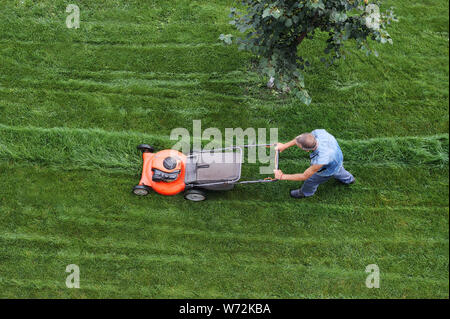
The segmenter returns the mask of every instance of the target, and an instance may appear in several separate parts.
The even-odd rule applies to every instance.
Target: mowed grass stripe
[[[75,202],[73,206],[46,210],[42,208],[36,211],[34,206],[24,205],[19,209],[13,206],[7,206],[6,200],[2,209],[5,219],[14,218],[16,222],[25,223],[27,219],[47,218],[55,222],[72,222],[75,215],[78,223],[106,225],[113,227],[129,226],[139,228],[139,225],[147,224],[153,227],[166,229],[170,228],[196,232],[217,232],[223,230],[223,224],[217,224],[220,219],[231,219],[236,218],[242,222],[228,225],[227,233],[241,235],[248,225],[252,225],[245,234],[259,235],[270,231],[275,235],[274,239],[289,239],[290,233],[284,229],[277,231],[277,227],[270,224],[275,215],[279,217],[285,217],[283,227],[288,226],[291,230],[305,223],[310,216],[317,214],[334,225],[335,230],[343,231],[353,236],[345,239],[356,238],[360,235],[362,222],[371,226],[371,234],[386,232],[385,240],[392,240],[392,235],[411,235],[416,240],[419,233],[436,239],[440,232],[432,233],[427,232],[429,228],[437,228],[446,229],[448,214],[448,207],[434,206],[430,207],[402,206],[397,207],[387,206],[381,207],[342,205],[334,205],[317,203],[289,201],[283,203],[254,201],[244,201],[240,209],[236,209],[237,200],[224,200],[220,202],[226,213],[217,213],[213,211],[214,204],[206,204],[201,207],[214,216],[214,223],[198,221],[198,207],[188,203],[185,208],[186,214],[179,214],[180,207],[175,203],[166,202],[159,209],[153,205],[153,200],[142,203],[131,200],[129,204],[123,211],[114,213],[105,211],[98,208],[89,210],[80,203]],[[310,238],[301,233],[301,239],[316,240],[330,239],[317,234]],[[390,220],[389,227],[379,224],[383,219]],[[254,210],[257,218],[253,215],[244,212]],[[144,208],[138,207],[138,203],[148,205]],[[368,238],[366,233],[362,238]]]
[[[26,259],[30,258],[39,259],[47,259],[54,258],[62,260],[68,260],[72,259],[81,264],[87,262],[124,263],[132,261],[137,265],[151,267],[152,264],[159,263],[168,265],[175,264],[187,266],[203,264],[209,269],[211,257],[216,253],[204,253],[197,256],[179,256],[160,253],[153,255],[141,250],[137,252],[131,249],[129,252],[121,251],[115,251],[113,247],[107,252],[102,252],[96,249],[88,250],[92,247],[86,247],[85,249],[67,248],[62,247],[58,248],[57,252],[45,251],[44,246],[38,246],[31,251],[29,246],[24,245],[19,246],[15,243],[1,240],[6,244],[16,246],[14,252],[3,252],[2,254],[5,258],[12,259]],[[294,259],[280,258],[277,257],[264,259],[259,256],[255,256],[240,254],[234,254],[231,258],[228,252],[216,252],[223,260],[233,264],[249,267],[256,269],[272,269],[276,271],[282,267],[287,268],[302,268],[317,261],[307,256],[298,256]],[[361,272],[362,264],[368,261],[362,255],[361,264],[355,269],[348,268],[340,264],[330,264],[331,258],[322,260],[315,269],[322,271],[328,269],[342,272],[355,273]],[[385,267],[384,274],[393,277],[400,277],[402,276],[411,278],[412,272],[406,275],[396,269],[396,272],[389,272],[389,265],[395,257],[389,256],[382,259]],[[433,277],[433,274],[424,277],[415,273],[413,279],[428,282],[443,283],[446,278]],[[445,255],[440,263],[445,267]],[[419,253],[429,253],[426,251],[422,251],[420,246]],[[408,263],[408,260],[402,260],[402,264]],[[436,249],[438,246],[435,246],[430,249]],[[320,247],[315,246],[315,249],[320,249]],[[36,243],[28,242],[31,245]],[[359,249],[356,246],[351,248]]]
[[[209,262],[216,258],[236,264],[256,264],[262,267],[271,267],[275,268],[295,265],[328,266],[332,265],[347,269],[362,269],[374,259],[380,260],[386,272],[401,273],[401,266],[408,265],[410,273],[424,278],[435,279],[445,279],[443,272],[447,266],[449,242],[443,240],[425,241],[354,241],[350,242],[300,241],[295,243],[287,241],[276,244],[272,242],[261,242],[247,239],[231,238],[218,238],[214,235],[209,242],[199,235],[182,235],[175,233],[168,237],[148,238],[157,243],[153,244],[144,242],[138,247],[109,245],[103,246],[101,240],[98,246],[95,245],[95,238],[86,238],[80,242],[74,237],[66,236],[62,238],[54,236],[45,240],[37,239],[36,235],[29,233],[27,239],[22,236],[6,234],[1,236],[1,243],[9,248],[2,250],[2,256],[13,258],[20,257],[29,258],[30,254],[39,255],[43,258],[59,257],[69,259],[71,255],[83,259],[98,259],[110,262],[131,259],[137,263],[152,263],[156,261],[171,263],[196,264],[200,262]],[[167,249],[171,243],[185,241],[180,245],[182,252],[177,252]],[[425,274],[421,270],[425,265],[429,272]],[[165,246],[159,241],[165,238]],[[433,260],[425,256],[434,255]],[[61,239],[70,243],[62,244]],[[14,239],[5,239],[5,235]],[[38,237],[45,237],[39,233]]]
[[[123,261],[142,265],[155,262],[183,264],[187,266],[202,263],[209,264],[215,256],[228,263],[256,268],[268,268],[279,269],[284,267],[297,266],[337,267],[349,270],[358,271],[362,269],[374,259],[378,260],[386,273],[394,273],[401,274],[403,266],[408,265],[409,274],[418,277],[434,280],[448,280],[448,276],[442,272],[447,267],[448,251],[448,242],[440,241],[429,242],[421,241],[393,242],[330,242],[278,243],[257,243],[237,239],[231,240],[217,239],[203,244],[204,248],[199,249],[200,241],[194,236],[184,236],[186,243],[180,244],[186,252],[177,253],[149,248],[144,244],[138,248],[109,246],[105,247],[92,245],[92,239],[87,238],[82,244],[74,238],[63,238],[69,244],[63,244],[55,237],[51,240],[38,238],[32,234],[26,236],[6,234],[11,240],[5,239],[3,235],[1,241],[6,248],[2,250],[2,256],[9,259],[20,259],[33,257],[41,259],[58,258],[68,260],[73,259],[82,264],[84,260],[100,260],[110,263]],[[429,268],[426,274],[420,271],[423,266]],[[432,254],[436,255],[434,259],[428,258]],[[398,253],[402,252],[401,258]]]
[[[1,46],[0,55],[7,55],[23,65],[48,65],[65,66],[70,65],[73,69],[93,71],[98,71],[107,69],[113,71],[165,72],[179,72],[183,73],[194,72],[228,72],[233,70],[244,69],[242,62],[250,54],[243,52],[236,53],[235,48],[226,46],[190,47],[131,47],[127,46],[114,48],[114,50],[105,50],[101,47],[93,46],[87,47],[81,44],[73,44],[69,46],[65,43],[42,45],[31,43],[24,43],[11,46]],[[20,45],[20,50],[16,47]]]
[[[93,46],[91,47],[104,47],[104,49],[119,49],[123,48],[128,49],[141,49],[164,48],[182,48],[205,47],[209,48],[216,47],[227,47],[223,45],[225,44],[215,41],[214,43],[196,42],[198,43],[179,43],[175,42],[161,43],[151,43],[147,44],[131,43],[119,43],[85,42],[81,42],[75,41],[70,44],[82,45],[85,47]],[[6,45],[25,45],[23,46],[32,45],[40,45],[43,46],[49,44],[45,42],[33,41],[20,41],[0,39],[0,43]],[[62,42],[52,42],[52,44],[63,45],[68,43]]]
[[[80,81],[73,80],[60,85],[53,83],[46,84],[38,82],[30,83],[17,83],[17,86],[4,86],[0,89],[0,93],[4,98],[4,105],[11,103],[15,100],[17,101],[17,96],[37,96],[41,95],[58,96],[62,96],[73,100],[79,97],[84,98],[93,98],[103,96],[105,100],[112,96],[121,99],[127,98],[130,102],[133,99],[147,99],[150,103],[144,108],[147,109],[158,111],[161,103],[154,103],[159,100],[164,99],[179,99],[186,103],[186,100],[203,98],[212,104],[212,100],[222,99],[228,102],[238,103],[246,99],[238,96],[237,92],[225,94],[214,90],[214,84],[227,86],[228,85],[233,86],[238,84],[238,82],[232,83],[228,82],[194,83],[187,84],[186,81],[176,81],[166,82],[157,80],[155,81],[147,81],[147,86],[141,86],[135,81],[131,80],[108,84],[94,83],[80,83]],[[133,105],[123,105],[121,108],[125,107],[133,112]],[[24,103],[15,103],[23,108],[28,106]],[[38,110],[46,107],[45,104],[34,108]],[[214,110],[214,107],[208,107],[210,112]],[[220,101],[218,105],[223,105],[224,101]],[[11,92],[15,93],[15,97],[11,96]],[[120,112],[119,108],[112,111]],[[187,111],[187,107],[182,108]]]
[[[2,292],[2,297],[7,298],[22,297],[71,298],[201,298],[207,296],[214,298],[243,298],[247,296],[259,298],[354,298],[361,296],[368,298],[379,298],[383,296],[378,289],[368,289],[360,284],[365,282],[366,275],[327,268],[312,272],[307,269],[298,267],[293,269],[287,269],[273,278],[273,270],[269,280],[258,277],[258,281],[239,285],[239,276],[233,276],[234,280],[225,287],[217,288],[209,277],[202,282],[207,287],[207,291],[198,292],[198,284],[191,282],[185,282],[180,279],[176,282],[159,280],[148,275],[149,270],[138,268],[145,276],[141,281],[142,286],[137,283],[138,279],[130,280],[130,274],[123,271],[119,272],[120,280],[112,281],[111,277],[100,280],[90,275],[83,280],[82,289],[67,289],[65,285],[65,278],[58,273],[54,274],[61,280],[35,278],[31,279],[23,279],[19,276],[13,279],[0,279],[0,285]],[[397,298],[417,298],[416,290],[425,289],[424,298],[431,298],[436,295],[427,293],[427,291],[435,291],[440,298],[445,298],[445,293],[441,294],[448,287],[448,283],[411,277],[407,278],[396,275],[387,274],[383,283],[385,288],[389,289],[390,293]],[[281,274],[283,278],[295,278],[289,286],[277,285],[276,281]],[[263,293],[259,294],[254,291],[262,288]],[[270,271],[264,271],[264,275],[269,275]],[[239,269],[233,268],[230,272],[235,271]],[[102,269],[96,269],[97,273]]]
[[[12,85],[0,87],[0,122],[7,125],[52,127],[65,126],[83,128],[97,127],[102,129],[119,131],[125,129],[141,132],[156,132],[168,136],[173,128],[180,127],[191,129],[193,120],[202,119],[202,127],[216,127],[222,130],[229,127],[254,128],[264,128],[275,127],[279,128],[279,138],[283,141],[290,140],[301,132],[310,131],[316,128],[325,128],[338,137],[346,139],[361,139],[386,136],[408,136],[408,130],[399,130],[405,125],[410,127],[413,135],[436,135],[433,125],[444,125],[445,117],[425,123],[421,117],[407,118],[420,109],[423,116],[440,116],[431,108],[423,108],[423,101],[407,101],[400,107],[407,109],[410,114],[396,120],[387,128],[378,127],[375,133],[362,128],[374,120],[380,120],[360,113],[361,106],[349,107],[345,106],[337,112],[335,105],[322,105],[318,108],[300,107],[284,100],[276,102],[269,96],[265,102],[237,95],[241,89],[238,84],[207,83],[203,82],[191,90],[164,87],[154,88],[129,86],[118,90],[125,93],[114,93],[67,91],[49,89],[27,88]],[[393,108],[387,104],[382,107],[369,102],[363,113],[392,112]],[[355,121],[345,116],[347,114],[358,114],[362,121]],[[86,116],[82,118],[78,117],[81,111]],[[138,92],[152,92],[149,96]],[[24,113],[27,116],[16,116]],[[398,115],[404,111],[398,110]],[[224,93],[221,88],[226,88]]]
[[[426,246],[448,245],[448,238],[446,234],[448,210],[435,208],[435,213],[427,218],[413,218],[407,215],[374,214],[364,210],[357,214],[341,214],[332,210],[325,216],[314,210],[290,213],[258,208],[254,214],[234,211],[228,215],[210,216],[175,210],[150,222],[143,216],[147,214],[156,214],[151,211],[140,210],[141,214],[125,222],[116,221],[116,218],[104,217],[102,221],[98,219],[80,216],[78,206],[74,209],[65,211],[57,210],[50,213],[45,209],[38,209],[34,216],[15,209],[6,208],[1,210],[6,216],[1,219],[11,225],[3,228],[2,238],[10,240],[29,240],[58,246],[71,243],[72,246],[97,248],[103,251],[112,249],[152,254],[159,253],[195,254],[190,245],[205,242],[205,250],[214,249],[213,242],[222,247],[221,251],[225,253],[250,254],[254,246],[258,247],[259,252],[273,254],[273,247],[321,247],[325,249],[331,246],[358,245],[379,247],[401,245],[412,247],[421,243]],[[184,224],[172,222],[174,218],[184,217],[188,221]],[[274,222],[282,213],[286,216],[284,222]],[[252,230],[245,232],[244,226],[238,226],[237,221],[244,223]],[[189,241],[174,248],[170,244],[185,240]],[[124,209],[120,213],[126,215],[132,213],[135,209]],[[360,228],[364,223],[371,227],[371,231],[364,231]],[[250,220],[262,218],[261,225]],[[105,233],[111,233],[106,239],[101,235]],[[202,218],[208,219],[209,223],[202,222]],[[311,227],[312,220],[318,224]],[[237,246],[243,246],[237,251]],[[30,219],[34,224],[30,226]],[[26,233],[14,233],[18,231]]]
[[[141,298],[144,296],[156,296],[159,290],[154,288],[143,286],[137,290],[133,289],[127,289],[118,283],[107,284],[103,282],[98,282],[84,281],[83,285],[82,292],[78,289],[67,289],[66,285],[64,280],[43,280],[39,278],[27,279],[19,277],[7,279],[0,277],[0,286],[2,291],[1,298],[20,298],[22,295],[31,298],[102,298],[102,296],[109,296],[109,298],[114,298],[114,296],[122,296],[125,298],[132,298],[133,295],[136,298]],[[41,295],[43,290],[45,291],[45,296]]]
[[[223,3],[199,1],[177,1],[177,3],[156,3],[122,4],[102,2],[101,9],[97,3],[89,1],[78,4],[81,12],[81,21],[80,28],[76,30],[68,30],[65,24],[65,20],[68,15],[65,11],[67,3],[60,1],[43,1],[38,5],[33,6],[23,5],[6,5],[0,13],[3,39],[20,40],[32,40],[51,42],[57,41],[78,42],[135,43],[152,43],[205,41],[216,42],[220,33],[232,31],[228,16],[229,8],[234,2],[228,1]],[[19,33],[15,30],[20,29],[27,24],[26,29]]]
[[[321,239],[320,229],[325,225],[333,225],[341,232],[358,235],[364,228],[358,229],[365,223],[372,224],[370,233],[402,231],[432,235],[423,228],[445,230],[448,216],[448,197],[444,196],[448,189],[448,171],[442,175],[442,169],[404,169],[401,181],[405,186],[414,184],[408,192],[390,191],[390,186],[397,183],[395,178],[390,181],[384,179],[384,174],[391,175],[401,169],[386,170],[380,175],[374,176],[372,169],[360,169],[355,172],[360,184],[374,186],[371,190],[362,192],[357,189],[345,187],[331,181],[322,186],[316,197],[302,201],[288,200],[289,183],[260,184],[253,186],[241,186],[230,192],[213,192],[209,194],[210,200],[196,205],[185,200],[180,196],[166,197],[155,194],[142,198],[132,195],[130,190],[140,177],[107,172],[85,171],[62,172],[57,170],[29,167],[10,167],[2,165],[3,176],[2,185],[3,192],[2,201],[4,209],[2,216],[12,220],[4,225],[26,224],[33,209],[39,209],[46,213],[45,217],[57,223],[57,217],[78,216],[82,222],[83,217],[91,218],[96,217],[110,221],[113,227],[116,221],[126,225],[128,219],[123,219],[130,210],[136,221],[132,225],[161,224],[168,227],[179,228],[183,225],[194,230],[219,231],[225,228],[240,234],[246,225],[251,226],[247,233],[259,234],[270,231],[274,234],[288,235],[287,230],[293,231],[317,224],[319,228],[314,235]],[[58,204],[68,193],[72,197],[70,206]],[[276,225],[270,226],[274,217],[283,225],[278,229]],[[19,193],[10,185],[22,185]],[[431,207],[427,210],[422,210],[414,205]],[[382,226],[384,218],[391,223]],[[37,222],[36,227],[40,225],[38,214],[35,218]],[[354,228],[346,222],[353,221]],[[400,203],[406,206],[399,210]],[[180,215],[180,210],[188,213]],[[217,209],[218,203],[223,209]],[[78,185],[85,185],[81,190]],[[85,198],[94,200],[95,205],[89,200]],[[302,238],[307,234],[301,233]]]
[[[248,71],[240,71],[240,70],[228,72],[209,72],[203,73],[197,72],[184,73],[162,72],[151,72],[145,73],[129,71],[107,71],[103,70],[99,71],[82,71],[65,68],[55,69],[50,67],[45,69],[49,72],[55,71],[62,75],[70,76],[72,79],[89,80],[100,82],[107,82],[126,80],[151,80],[168,81],[168,82],[180,80],[181,81],[188,81],[190,80],[194,82],[203,81],[208,81],[224,83],[240,83],[246,81],[257,81],[260,79],[258,74],[256,72]]]
[[[233,93],[226,85],[253,84],[259,84],[255,80],[242,75],[245,73],[238,71],[233,71],[228,74],[232,74],[233,78],[214,79],[214,74],[187,74],[184,78],[171,73],[154,73],[142,74],[132,77],[123,72],[119,72],[126,77],[117,77],[108,81],[103,80],[99,78],[98,80],[86,79],[53,80],[49,81],[24,79],[9,79],[15,86],[2,86],[2,89],[16,89],[20,88],[33,89],[47,89],[75,91],[79,90],[84,92],[101,93],[120,93],[138,95],[143,93],[147,94],[158,93],[150,90],[155,87],[185,89],[204,89],[209,87],[214,88],[214,84],[221,84],[224,88],[222,95],[229,95]],[[85,74],[93,74],[94,78],[96,72],[85,72]],[[181,91],[179,95],[186,95],[188,92]],[[4,80],[8,77],[2,77]]]
[[[218,40],[219,36],[223,31],[229,29],[224,25],[198,24],[193,28],[191,24],[181,23],[177,25],[153,25],[149,24],[143,25],[85,22],[81,30],[70,30],[66,28],[65,22],[51,22],[35,25],[36,21],[23,19],[8,23],[4,20],[0,25],[7,33],[3,33],[0,39],[0,43],[7,44],[23,44],[32,43],[42,45],[42,46],[56,43],[77,44],[97,46],[166,47],[181,47],[222,45]],[[21,33],[13,32],[24,25],[33,26]],[[193,33],[196,31],[200,33]]]
[[[256,128],[279,127],[280,140],[288,140],[302,132],[325,126],[335,135],[342,138],[363,138],[377,136],[405,136],[407,131],[398,129],[408,125],[417,135],[424,135],[435,125],[445,125],[445,117],[424,123],[422,118],[416,116],[409,118],[417,109],[424,117],[439,116],[432,108],[424,107],[422,99],[405,100],[395,113],[409,112],[394,122],[386,129],[379,127],[375,136],[364,128],[361,133],[355,134],[362,127],[379,120],[372,116],[378,112],[395,112],[390,103],[382,104],[371,102],[365,104],[364,115],[359,103],[343,106],[337,112],[336,105],[322,105],[318,108],[301,107],[291,99],[281,99],[277,101],[266,92],[266,101],[241,94],[252,88],[254,84],[223,82],[214,80],[202,80],[192,88],[169,85],[157,86],[159,80],[142,85],[133,80],[119,81],[108,86],[100,85],[80,86],[79,80],[68,80],[64,86],[51,82],[44,83],[34,82],[33,87],[23,87],[18,83],[3,84],[0,88],[0,100],[1,123],[9,125],[27,126],[31,125],[49,127],[61,126],[84,127],[97,127],[109,130],[122,130],[124,126],[131,130],[142,132],[152,132],[157,131],[168,136],[174,127],[184,127],[190,129],[193,120],[202,119],[203,127],[217,127],[223,130],[228,127]],[[356,113],[362,121],[351,120]],[[81,111],[86,115],[81,119],[78,115]],[[443,106],[448,102],[443,101],[439,104]],[[16,116],[26,113],[26,117]]]
[[[357,270],[349,270],[336,267],[301,265],[284,265],[278,269],[275,261],[274,265],[254,264],[241,264],[237,262],[227,262],[218,267],[206,260],[192,265],[175,263],[143,263],[132,259],[119,261],[84,258],[79,257],[77,261],[84,270],[84,280],[87,285],[98,284],[98,294],[111,296],[110,286],[124,286],[123,296],[128,295],[142,294],[142,287],[154,287],[156,295],[164,297],[213,295],[214,296],[256,296],[260,295],[276,297],[291,297],[295,295],[308,296],[319,294],[337,297],[344,295],[362,294],[369,293],[371,297],[382,296],[379,289],[376,296],[364,286],[366,274],[363,267]],[[448,284],[445,280],[437,280],[419,277],[412,273],[404,273],[398,274],[387,273],[382,286],[387,288],[392,296],[419,296],[416,292],[418,284],[427,291],[433,290],[434,294],[443,297]],[[61,278],[64,285],[64,268],[67,261],[64,257],[42,256],[36,256],[33,261],[42,268],[52,270],[46,273],[45,279],[60,287],[54,278]],[[24,269],[6,269],[14,276],[9,281],[6,277],[2,281],[3,285],[18,278],[26,278],[28,281],[21,281],[22,285],[42,280],[43,276],[36,278],[36,273],[18,272]],[[31,260],[16,256],[10,261],[26,266]],[[214,281],[226,278],[234,278],[226,285],[218,288]],[[106,289],[101,289],[104,284]],[[203,290],[198,289],[203,286]]]
[[[263,185],[256,192],[254,186],[240,187],[230,192],[210,192],[208,201],[197,205],[184,200],[182,196],[166,197],[152,193],[147,198],[140,198],[131,194],[130,190],[136,179],[130,176],[118,176],[88,172],[58,172],[22,167],[4,169],[2,220],[5,224],[4,228],[14,232],[20,225],[27,226],[30,219],[36,222],[29,227],[45,228],[50,227],[57,231],[59,223],[84,228],[83,224],[107,228],[107,233],[115,233],[114,229],[127,227],[141,229],[141,225],[171,233],[171,229],[189,233],[219,234],[225,229],[229,234],[260,236],[270,233],[274,240],[291,240],[290,237],[311,240],[329,238],[331,233],[347,236],[346,241],[350,238],[378,238],[382,233],[384,238],[398,238],[408,240],[416,238],[448,238],[448,200],[442,198],[448,188],[445,176],[440,179],[434,178],[432,183],[420,184],[407,193],[390,191],[389,185],[375,187],[370,191],[361,192],[354,188],[348,189],[331,181],[321,187],[316,197],[302,201],[294,201],[288,197],[289,184]],[[65,193],[71,195],[71,206],[59,204]],[[83,196],[91,197],[97,193],[96,205],[82,200]],[[23,185],[19,193],[7,186],[9,182]],[[48,183],[40,182],[38,178],[27,179],[28,174],[33,172]],[[419,172],[418,180],[423,180],[423,172],[412,168],[411,174]],[[113,198],[121,198],[122,205],[112,205]],[[326,233],[322,233],[323,225],[333,225]],[[371,183],[357,175],[361,184]],[[90,187],[77,188],[82,181]],[[101,183],[108,177],[109,183],[105,185]],[[304,231],[306,226],[312,234]],[[33,203],[39,198],[39,205]],[[273,219],[280,220],[273,225]],[[62,174],[61,180],[55,177]],[[408,197],[415,198],[408,202]],[[437,186],[431,187],[436,182]]]
[[[218,240],[236,240],[274,244],[286,243],[299,244],[322,244],[327,243],[334,244],[375,242],[380,243],[413,243],[421,241],[427,243],[448,242],[448,238],[445,234],[445,229],[447,225],[448,209],[435,208],[433,214],[426,217],[412,217],[405,214],[393,215],[379,213],[374,213],[363,209],[356,213],[329,211],[326,215],[322,215],[323,221],[319,227],[312,227],[307,233],[297,228],[308,225],[306,221],[313,219],[312,214],[319,214],[318,209],[314,210],[304,209],[303,213],[290,214],[284,209],[278,209],[276,213],[268,209],[260,209],[253,215],[241,212],[222,217],[224,221],[220,222],[218,215],[210,219],[214,224],[209,227],[205,224],[193,225],[194,221],[198,223],[199,215],[188,210],[185,214],[192,214],[186,223],[175,222],[167,217],[162,216],[149,222],[144,216],[148,214],[155,214],[150,210],[140,210],[141,214],[125,221],[119,221],[115,218],[107,217],[99,218],[80,216],[78,209],[50,212],[41,209],[36,213],[32,215],[26,212],[31,208],[27,207],[25,213],[15,209],[3,208],[2,212],[9,216],[1,219],[14,223],[10,226],[3,228],[12,231],[25,227],[31,231],[51,231],[59,233],[58,228],[65,229],[72,227],[76,230],[88,227],[97,228],[102,231],[120,233],[141,231],[145,229],[151,233],[150,238],[157,236],[194,236],[202,238],[214,238]],[[270,227],[270,222],[282,213],[286,214],[286,219],[292,220],[293,225],[283,223]],[[333,228],[327,231],[327,236],[319,234],[325,221],[333,224]],[[233,218],[245,222],[248,226],[252,225],[252,229],[244,234],[245,227],[232,222]],[[371,231],[362,233],[361,228],[364,219],[364,224],[371,225]],[[262,217],[261,226],[247,220],[257,217]],[[338,240],[328,239],[331,234],[344,236]],[[86,238],[97,238],[97,232],[92,234],[85,234]],[[129,214],[134,209],[127,209],[120,212],[125,215]],[[169,216],[175,213],[180,217],[180,211],[174,208]],[[221,229],[218,224],[222,225],[229,223],[226,230]],[[36,225],[29,226],[28,220],[34,220]],[[38,222],[41,217],[46,222]],[[434,233],[426,230],[433,229]]]
[[[197,236],[206,240],[228,233],[224,238],[229,240],[246,238],[276,244],[299,241],[331,240],[372,239],[376,242],[381,238],[409,241],[418,239],[448,239],[448,200],[443,195],[448,187],[448,177],[442,177],[442,184],[430,190],[430,185],[437,182],[435,178],[430,178],[433,183],[421,184],[410,192],[416,196],[396,192],[389,192],[389,184],[378,191],[367,192],[365,197],[352,189],[345,189],[329,181],[315,198],[302,201],[289,200],[288,193],[289,185],[280,184],[272,187],[264,185],[256,193],[253,187],[243,187],[230,192],[210,193],[210,200],[203,203],[193,203],[186,201],[180,196],[169,197],[153,194],[145,198],[136,197],[129,192],[134,181],[130,176],[92,172],[56,172],[43,169],[18,167],[14,168],[3,167],[1,220],[5,231],[13,232],[25,229],[31,232],[52,233],[102,239],[106,232],[111,239],[123,240],[123,232],[141,242],[173,235],[180,236]],[[394,211],[388,205],[398,205],[404,202],[405,206],[417,203],[431,205],[429,210],[405,207]],[[416,174],[419,181],[424,179],[421,172],[415,169],[410,172]],[[22,185],[19,191],[10,185]],[[445,205],[447,200],[447,207],[435,207],[435,205]],[[336,205],[342,205],[342,209],[335,209]],[[366,183],[362,177],[360,183]]]

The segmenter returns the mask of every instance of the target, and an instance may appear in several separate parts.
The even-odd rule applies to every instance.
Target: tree
[[[227,44],[237,43],[239,50],[251,51],[259,57],[261,73],[269,77],[275,87],[279,90],[294,93],[304,104],[309,104],[311,99],[305,87],[304,78],[304,73],[310,64],[302,55],[298,53],[298,48],[306,38],[313,40],[315,33],[319,30],[328,34],[324,51],[325,56],[320,59],[329,66],[345,55],[344,44],[347,40],[354,40],[358,49],[365,51],[367,55],[373,54],[378,56],[377,52],[370,47],[369,40],[392,44],[392,40],[386,29],[391,22],[396,20],[392,8],[384,13],[380,13],[380,1],[358,0],[302,0],[298,1],[290,0],[241,0],[247,12],[241,13],[235,8],[231,8],[230,22],[239,32],[243,33],[243,37],[235,37],[230,34],[221,34],[219,38]]]

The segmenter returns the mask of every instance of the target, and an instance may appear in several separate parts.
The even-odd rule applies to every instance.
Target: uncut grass
[[[223,196],[197,205],[184,201],[180,196],[170,197],[152,196],[137,198],[123,190],[130,185],[129,175],[85,172],[68,172],[56,174],[53,170],[25,167],[11,167],[2,165],[3,175],[1,186],[6,190],[2,195],[2,254],[7,262],[2,264],[3,279],[0,285],[8,287],[29,286],[37,280],[36,287],[46,287],[47,296],[74,296],[57,282],[66,264],[74,262],[84,268],[87,290],[78,296],[166,296],[170,297],[191,296],[277,296],[282,297],[305,296],[387,296],[391,297],[444,296],[448,290],[448,208],[405,207],[374,209],[371,203],[360,202],[358,207],[347,207],[338,202],[339,207],[317,207],[306,202],[296,203],[296,210],[289,204],[259,204],[259,198],[247,201],[239,200],[240,193],[251,192],[251,188],[240,188],[227,194],[236,196],[240,203]],[[386,274],[383,282],[387,289],[374,295],[363,286],[365,276],[364,268],[375,259]],[[310,281],[332,275],[334,286],[328,285],[328,281]],[[19,192],[11,186],[11,178],[23,186]],[[42,265],[39,274],[31,270],[31,263]],[[18,295],[32,296],[37,291],[28,289]],[[267,193],[272,201],[277,199],[277,193]],[[414,290],[419,284],[423,287],[423,291]],[[99,183],[105,177],[110,183]],[[332,202],[327,196],[324,204]]]
[[[13,127],[0,124],[0,158],[5,160],[26,161],[50,165],[54,164],[83,168],[119,168],[137,170],[141,167],[141,157],[136,149],[136,145],[146,143],[154,146],[156,151],[172,147],[177,142],[163,135],[155,135],[132,132],[109,132],[97,129],[82,129],[56,128],[48,129],[33,127]],[[448,165],[449,139],[448,133],[426,137],[378,138],[366,140],[343,140],[338,137],[345,156],[346,162],[353,162],[361,164],[424,165],[437,165],[443,167]],[[281,155],[281,160],[289,160],[288,164],[296,166],[299,159],[303,159],[305,163],[308,156],[297,148],[286,150]],[[203,145],[209,144],[209,140],[201,140]]]
[[[174,4],[139,4],[141,25],[163,23],[164,27],[176,25],[181,21],[186,24],[186,34],[197,35],[197,39],[202,39],[202,46],[168,47],[109,45],[98,46],[94,34],[83,30],[66,30],[63,23],[56,30],[51,25],[35,34],[49,34],[41,43],[33,43],[34,38],[25,34],[20,42],[12,41],[14,34],[20,35],[20,25],[9,33],[0,53],[2,71],[2,123],[12,125],[95,127],[116,130],[124,128],[142,132],[160,132],[167,135],[173,127],[189,127],[193,119],[203,118],[206,125],[220,128],[231,127],[279,127],[281,139],[288,139],[302,131],[320,127],[333,128],[334,133],[346,138],[361,138],[381,136],[429,135],[448,131],[448,16],[441,13],[448,9],[448,3],[416,4],[412,5],[408,2],[395,2],[401,20],[391,28],[396,45],[377,47],[382,58],[367,58],[356,52],[333,69],[327,69],[316,63],[306,79],[315,103],[308,108],[292,98],[277,99],[258,85],[265,83],[262,79],[255,81],[255,74],[245,72],[251,55],[217,44],[213,37],[230,30],[225,13],[229,3],[181,2]],[[108,1],[99,12],[96,2],[87,2],[85,10],[86,22],[104,21],[109,14],[118,26],[108,25],[115,31],[122,23],[134,23],[136,3],[121,6]],[[162,90],[157,83],[139,80],[144,74],[162,72],[162,77],[179,72],[190,74],[202,74],[196,85],[184,87],[175,82]],[[12,14],[33,17],[38,13],[56,23],[62,19],[51,15],[66,4],[45,2],[27,11],[8,2],[6,16]],[[240,70],[239,80],[248,83],[213,83],[203,75],[212,72],[234,72]],[[104,78],[97,85],[80,79],[80,72],[104,72],[113,74],[115,80]],[[210,16],[219,30],[206,38],[202,32],[203,26],[196,23]],[[320,41],[309,41],[301,48],[311,57],[318,56],[321,49]],[[124,34],[123,39],[140,43],[137,38],[147,39],[147,33],[137,33],[134,37]],[[101,29],[105,37],[120,41],[120,36],[108,29]],[[31,21],[24,33],[46,24]],[[124,74],[124,80],[133,75],[135,82],[117,80],[117,72]],[[76,114],[79,108],[87,113],[81,122]],[[29,113],[27,117],[15,117],[12,112]],[[183,43],[190,44],[201,43],[185,39]],[[105,120],[101,122],[101,110],[105,110]]]

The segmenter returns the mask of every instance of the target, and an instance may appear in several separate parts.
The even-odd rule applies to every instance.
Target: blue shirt
[[[316,139],[318,143],[317,149],[310,154],[311,165],[325,165],[315,174],[322,176],[331,176],[337,173],[343,164],[343,155],[338,143],[335,138],[324,129],[317,129],[311,132],[311,133]]]

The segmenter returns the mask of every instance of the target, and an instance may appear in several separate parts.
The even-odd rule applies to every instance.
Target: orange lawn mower
[[[267,147],[274,146],[274,144],[263,144],[236,146],[218,149],[195,151],[187,155],[175,150],[163,150],[155,153],[153,147],[147,144],[140,144],[137,148],[142,152],[143,160],[143,167],[141,179],[138,185],[133,188],[133,193],[140,196],[148,195],[152,189],[156,192],[163,195],[175,195],[184,191],[184,198],[193,201],[202,201],[206,199],[206,194],[205,190],[231,190],[237,184],[269,182],[273,182],[278,180],[271,178],[241,181],[241,169],[243,158],[244,148],[257,147]],[[278,169],[278,164],[279,152],[275,151],[275,169]]]

